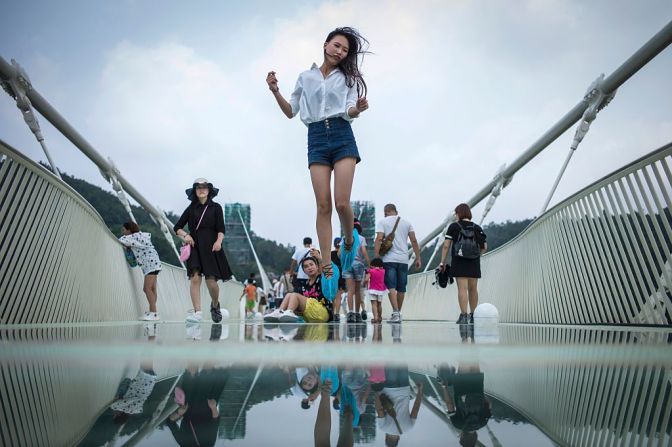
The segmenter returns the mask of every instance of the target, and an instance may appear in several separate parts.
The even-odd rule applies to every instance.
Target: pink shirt
[[[376,267],[368,268],[368,272],[370,275],[369,289],[379,291],[386,291],[387,289],[384,282],[385,271],[384,268]]]

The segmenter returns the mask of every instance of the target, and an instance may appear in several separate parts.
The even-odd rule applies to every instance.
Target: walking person
[[[470,208],[467,204],[463,203],[454,208],[457,220],[450,225],[446,232],[439,268],[443,271],[446,267],[445,262],[450,251],[451,257],[450,272],[452,277],[456,278],[458,290],[458,301],[460,309],[460,315],[456,324],[473,324],[473,313],[478,305],[478,293],[477,286],[478,280],[481,276],[480,257],[487,249],[486,235],[481,227],[471,221],[472,215]],[[469,307],[469,313],[467,313],[467,303]]]
[[[306,236],[303,240],[303,247],[297,247],[291,259],[290,270],[292,277],[292,287],[297,290],[299,290],[304,286],[308,279],[308,276],[302,268],[302,261],[309,253],[312,248],[312,238]]]
[[[138,265],[142,270],[144,276],[143,291],[146,295],[149,306],[149,311],[144,313],[140,320],[145,321],[154,321],[159,320],[156,303],[158,298],[157,293],[157,283],[158,275],[162,268],[162,265],[158,254],[151,241],[151,233],[141,232],[139,226],[134,222],[125,222],[122,227],[122,235],[119,239],[123,246],[132,251]]]
[[[187,244],[191,246],[191,253],[187,261],[187,274],[190,280],[190,293],[193,309],[188,312],[186,321],[192,323],[198,323],[202,321],[200,288],[203,275],[211,298],[211,306],[210,310],[212,321],[219,323],[222,319],[219,299],[219,288],[217,281],[228,281],[232,275],[226,256],[222,248],[222,244],[225,230],[222,206],[212,200],[220,191],[204,178],[197,178],[193,183],[192,187],[186,190],[187,197],[191,202],[177,222],[174,227],[176,234]],[[184,229],[185,225],[190,229],[188,234]]]
[[[359,244],[355,258],[352,264],[349,268],[343,270],[343,277],[345,279],[347,290],[347,302],[348,306],[347,323],[361,323],[366,316],[365,304],[362,295],[362,282],[364,278],[366,267],[369,263],[369,259],[366,247],[366,240],[361,234],[362,230],[360,222],[356,218],[354,221],[354,227],[357,231],[359,240]]]
[[[390,203],[384,206],[384,218],[376,224],[376,239],[374,243],[374,257],[382,257],[385,270],[385,284],[388,290],[390,303],[393,310],[389,323],[401,323],[401,311],[405,296],[407,283],[409,258],[407,241],[410,240],[415,256],[415,269],[420,269],[422,265],[419,247],[412,224],[399,216],[396,206]]]
[[[244,297],[246,297],[245,306],[245,318],[248,319],[254,317],[254,308],[257,302],[257,289],[256,282],[248,280],[239,299],[239,302]]]
[[[300,112],[301,121],[308,127],[308,164],[317,207],[316,225],[320,249],[325,255],[322,261],[323,290],[331,301],[336,294],[338,278],[334,271],[335,267],[326,254],[330,252],[332,237],[331,215],[332,209],[331,175],[334,171],[334,202],[344,234],[343,249],[341,254],[342,266],[345,270],[352,264],[359,240],[353,229],[353,212],[350,205],[350,199],[356,164],[361,160],[350,122],[368,108],[367,87],[359,68],[359,57],[366,53],[367,40],[354,29],[345,26],[329,33],[323,45],[323,61],[321,65],[313,64],[311,69],[300,74],[293,92],[287,102],[280,92],[275,71],[268,72],[266,81],[282,112],[290,119]]]
[[[382,323],[382,300],[387,291],[384,281],[385,273],[384,264],[381,258],[377,257],[370,261],[370,267],[367,271],[365,276],[364,285],[367,289],[369,298],[371,302],[373,317],[371,323]]]

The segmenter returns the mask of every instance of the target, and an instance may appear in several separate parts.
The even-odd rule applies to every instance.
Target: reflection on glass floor
[[[405,322],[401,325],[265,325],[258,323],[235,322],[192,326],[167,323],[0,328],[2,340],[0,398],[3,422],[0,432],[2,445],[254,445],[494,445],[670,445],[672,402],[672,355],[670,330],[517,325],[481,326],[458,326],[453,323]]]

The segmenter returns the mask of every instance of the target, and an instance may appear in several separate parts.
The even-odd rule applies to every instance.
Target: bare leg
[[[355,285],[356,281],[355,280],[351,278],[347,278],[346,280],[347,290],[347,298],[348,310],[349,312],[353,312],[355,308],[353,304],[353,296],[354,296],[356,292]]]
[[[371,304],[373,316],[373,319],[377,321],[380,316],[378,308],[376,302],[377,304],[377,301],[372,300]]]
[[[344,423],[340,425],[339,430],[339,436],[337,442],[337,447],[350,447],[354,445],[353,420],[354,416],[352,408],[349,407],[344,410]]]
[[[477,285],[478,279],[476,278],[468,278],[468,291],[469,297],[468,299],[469,303],[470,311],[472,314],[478,305],[479,296],[478,295]]]
[[[285,298],[281,306],[281,310],[296,310],[300,312],[304,311],[307,298],[301,294],[295,293],[289,293]]]
[[[200,275],[196,272],[191,276],[190,281],[190,294],[194,311],[201,311],[201,303],[200,290],[202,279]]]
[[[397,299],[398,307],[399,311],[401,311],[403,306],[403,302],[405,297],[405,292],[397,292]]]
[[[363,303],[361,293],[361,282],[357,281],[355,281],[355,311],[359,313],[363,306]]]
[[[333,311],[335,315],[340,314],[341,302],[341,296],[343,292],[343,290],[342,289],[338,289],[336,296],[333,301]]]
[[[392,307],[395,312],[399,310],[397,299],[397,293],[396,289],[391,288],[387,290],[389,291],[388,292],[390,303]]]
[[[206,283],[212,302],[212,306],[215,307],[219,302],[219,287],[217,281],[213,278],[208,278],[206,279]]]
[[[332,216],[331,191],[331,167],[326,165],[318,164],[313,164],[310,166],[311,180],[316,201],[317,214],[316,221],[316,228],[318,235],[319,246],[322,257],[322,266],[331,263],[329,255],[331,247],[332,237],[331,214]]]
[[[334,198],[336,210],[338,214],[342,229],[344,233],[345,242],[352,243],[353,239],[353,223],[354,218],[352,209],[350,205],[350,200],[355,170],[356,162],[355,158],[348,157],[337,161],[334,166]]]
[[[148,275],[144,277],[143,293],[144,292],[147,298],[149,305],[149,312],[157,312],[156,304],[157,300],[157,275]]]
[[[467,313],[468,289],[468,278],[456,278],[457,285],[458,289],[458,301],[461,313]]]

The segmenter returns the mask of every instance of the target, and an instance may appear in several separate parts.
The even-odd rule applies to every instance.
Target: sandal
[[[344,242],[342,251],[341,256],[341,264],[343,271],[347,270],[351,267],[358,249],[359,247],[359,235],[357,230],[353,228],[353,239],[351,243]]]
[[[321,283],[322,293],[324,297],[332,302],[337,293],[338,288],[339,272],[338,268],[333,262],[322,267],[323,272],[321,276]]]

